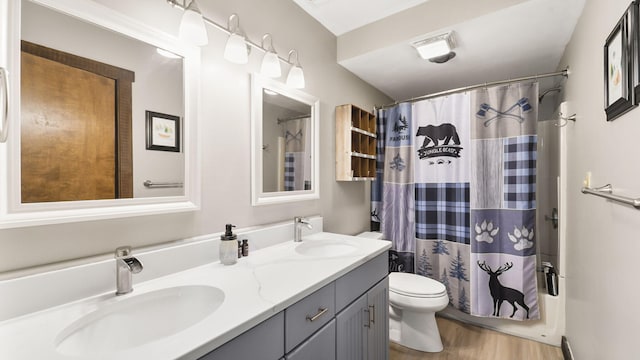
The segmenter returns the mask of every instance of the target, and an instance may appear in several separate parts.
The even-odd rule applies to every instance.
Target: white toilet
[[[389,276],[390,327],[389,332],[391,341],[416,350],[427,352],[439,352],[443,350],[443,346],[435,318],[435,313],[445,308],[449,301],[445,286],[438,281],[422,276],[413,274],[393,272]],[[382,234],[375,232],[365,232],[358,236],[382,240]]]
[[[435,318],[435,313],[445,308],[449,301],[445,286],[438,281],[419,275],[393,272],[389,276],[390,330],[389,328],[390,340],[399,344],[416,350],[428,352],[439,352],[443,350],[443,346]]]

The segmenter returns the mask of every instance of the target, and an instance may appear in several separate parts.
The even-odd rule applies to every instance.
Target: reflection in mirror
[[[263,150],[263,192],[311,190],[311,143],[310,139],[311,131],[311,106],[293,99],[266,88],[263,92],[263,114],[262,118],[263,134],[262,146]]]
[[[252,75],[252,205],[258,205],[306,200],[319,198],[318,180],[319,176],[318,141],[319,102],[316,98],[296,89],[292,89],[281,83],[258,75]]]
[[[199,209],[200,195],[200,176],[198,142],[199,105],[201,57],[199,48],[181,42],[175,37],[148,26],[99,2],[88,0],[16,0],[3,2],[0,8],[6,30],[6,47],[0,46],[0,57],[6,58],[7,69],[11,77],[8,85],[11,95],[8,110],[10,122],[6,146],[0,146],[0,229],[192,211]]]
[[[170,58],[159,54],[157,47],[26,0],[22,0],[21,27],[21,125],[20,130],[21,148],[20,194],[22,203],[132,198],[185,195],[182,187],[151,189],[142,184],[147,180],[180,184],[184,182],[185,160],[183,151],[168,151],[146,150],[145,141],[147,134],[145,111],[151,111],[170,115],[180,119],[184,118],[183,58],[179,57]]]

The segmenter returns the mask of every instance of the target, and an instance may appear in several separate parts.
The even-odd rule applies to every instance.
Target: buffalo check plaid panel
[[[470,244],[470,194],[469,183],[425,183],[415,184],[416,190],[415,212],[416,216],[416,237],[422,239],[429,239],[446,240],[461,243]]]
[[[504,180],[504,208],[511,209],[531,209],[536,207],[536,201],[535,197],[536,189],[536,158],[537,136],[525,136],[506,138],[504,140],[503,170]]]
[[[295,157],[294,153],[288,152],[285,155],[284,187],[285,191],[292,191],[296,190],[295,187]]]

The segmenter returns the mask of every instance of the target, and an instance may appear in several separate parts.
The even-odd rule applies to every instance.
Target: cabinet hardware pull
[[[313,316],[309,315],[306,316],[306,320],[308,320],[312,322],[316,320],[326,313],[328,310],[328,308],[319,308],[318,311],[318,313]]]
[[[367,308],[363,308],[362,310],[367,313],[366,320],[367,321],[364,325],[364,327],[366,327],[370,328],[371,326],[371,321],[370,310],[367,306]]]
[[[369,306],[370,323],[375,323],[375,305],[369,305],[368,308]]]
[[[0,143],[6,142],[8,134],[8,119],[9,113],[8,109],[9,105],[9,98],[8,75],[6,69],[0,67],[0,77],[2,77],[2,83],[0,83],[2,87],[3,97],[3,110],[2,119],[0,127]]]

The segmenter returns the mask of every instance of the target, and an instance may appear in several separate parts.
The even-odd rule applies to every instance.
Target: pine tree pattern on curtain
[[[410,122],[412,109],[411,104],[405,103],[389,109],[377,111],[377,144],[378,148],[376,180],[372,185],[372,222],[379,221],[380,225],[379,229],[386,239],[392,240],[392,247],[389,253],[389,271],[414,272],[415,237],[413,168],[412,161],[413,137]]]
[[[441,281],[447,288],[451,305],[465,312],[470,313],[470,222],[470,173],[471,153],[469,144],[470,140],[470,94],[456,94],[422,101],[413,105],[414,134],[416,138],[414,152],[416,193],[416,243],[417,253],[427,255],[423,257],[417,257],[417,268],[430,267],[436,280]]]

